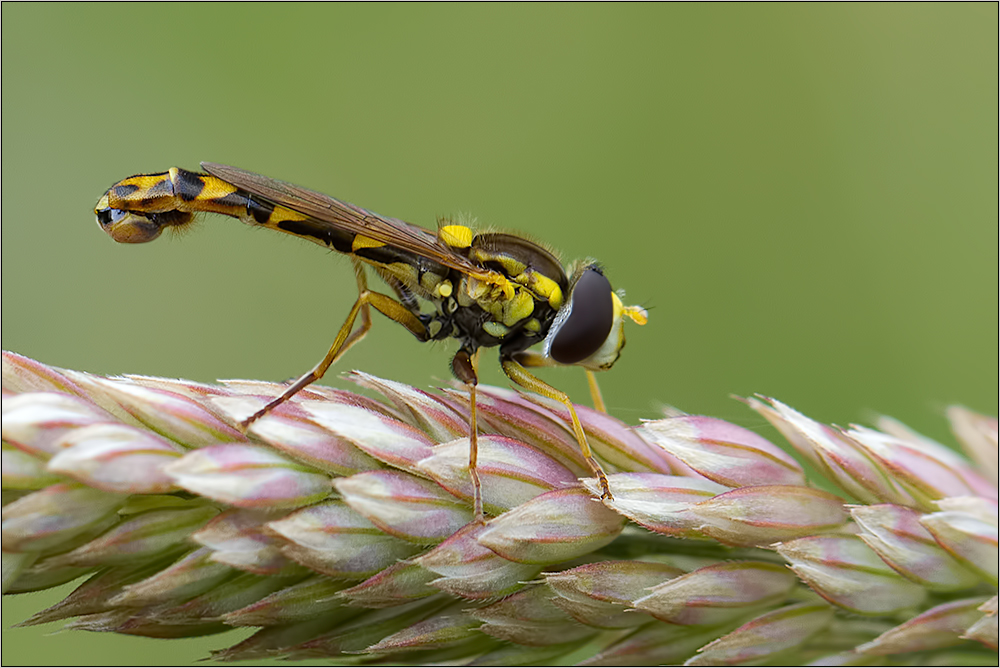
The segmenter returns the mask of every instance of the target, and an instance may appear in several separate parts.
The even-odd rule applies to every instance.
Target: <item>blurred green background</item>
[[[3,347],[50,364],[93,372],[168,375],[203,380],[237,377],[282,380],[306,370],[322,356],[355,297],[350,264],[308,243],[208,217],[189,235],[132,248],[115,244],[94,225],[92,206],[109,185],[130,174],[217,160],[307,186],[431,228],[440,214],[473,213],[482,224],[523,230],[574,257],[597,256],[632,302],[651,306],[649,326],[628,328],[628,347],[616,368],[601,378],[609,407],[625,421],[656,416],[662,404],[720,416],[772,433],[728,395],[758,392],[775,396],[818,419],[844,424],[884,412],[951,444],[942,410],[953,401],[996,415],[998,401],[997,4],[789,5],[231,5],[5,5],[2,9]],[[59,598],[50,593],[4,599],[3,664],[187,664],[241,636],[170,642],[9,626]],[[401,328],[378,319],[368,341],[350,352],[339,371],[355,368],[426,387],[447,380],[450,347],[419,345]],[[583,372],[553,369],[542,376],[586,402]],[[493,364],[484,364],[485,383],[506,384]],[[333,373],[327,383],[348,386]]]

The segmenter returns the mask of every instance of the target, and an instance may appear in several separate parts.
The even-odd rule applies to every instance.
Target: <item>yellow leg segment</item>
[[[606,406],[604,402],[602,394],[598,384],[596,376],[593,371],[586,369],[586,375],[590,392],[595,409],[602,413],[607,414]]]
[[[415,335],[421,338],[426,336],[426,328],[416,317],[399,302],[388,296],[368,290],[363,267],[360,262],[354,261],[359,291],[359,296],[326,355],[314,368],[299,378],[281,394],[252,415],[240,422],[240,426],[244,431],[255,421],[267,414],[309,385],[323,377],[327,370],[351,347],[365,336],[371,327],[370,306],[386,316],[404,326]],[[355,321],[360,313],[361,319],[360,326],[356,331],[352,331]]]
[[[594,457],[588,443],[580,421],[573,405],[568,395],[554,388],[531,374],[517,362],[507,358],[501,362],[503,370],[512,381],[526,389],[564,404],[569,411],[574,432],[582,453],[592,472],[599,481],[602,491],[602,499],[613,499],[604,470]]]
[[[478,455],[478,433],[476,400],[476,390],[478,382],[478,368],[479,350],[471,354],[464,350],[459,350],[452,362],[452,368],[457,377],[465,384],[469,392],[470,403],[469,470],[470,477],[473,487],[475,522],[482,525],[485,521],[480,480],[478,473],[477,465]]]
[[[477,470],[478,448],[478,432],[476,408],[476,385],[469,383],[468,387],[470,399],[470,427],[469,474],[473,485],[475,522],[482,525],[485,521],[482,498],[481,483]]]

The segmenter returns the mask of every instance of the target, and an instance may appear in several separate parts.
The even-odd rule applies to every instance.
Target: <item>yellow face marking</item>
[[[357,251],[364,248],[375,248],[385,246],[384,243],[368,237],[358,234],[354,239],[352,243],[352,251]]]
[[[471,246],[473,237],[473,233],[471,229],[465,226],[459,225],[446,225],[439,228],[438,233],[439,239],[445,244],[453,248],[467,248]]]

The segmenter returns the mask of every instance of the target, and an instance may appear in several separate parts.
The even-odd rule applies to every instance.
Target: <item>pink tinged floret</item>
[[[706,538],[700,529],[703,522],[688,512],[692,505],[713,498],[729,489],[705,478],[686,476],[675,476],[652,473],[621,473],[608,476],[608,480],[614,499],[604,501],[605,506],[650,530],[666,535],[691,538]],[[602,491],[596,480],[589,479],[582,482],[587,490],[596,497],[600,497]]]
[[[261,599],[246,606],[225,614],[224,619],[229,626],[282,626],[310,620],[320,616],[333,623],[345,620],[358,614],[358,610],[350,610],[339,594],[347,586],[347,582],[321,575],[315,575],[270,594]]]
[[[550,448],[545,443],[556,444],[561,455],[572,458],[574,466],[587,467],[579,456],[579,448],[568,426],[572,423],[564,405],[547,402],[543,404],[512,390],[485,386],[480,393],[498,430],[505,433],[513,427],[517,430],[510,434],[522,440],[538,439],[543,447]],[[599,458],[621,471],[642,471],[672,473],[677,463],[674,458],[649,443],[629,427],[614,417],[578,404],[576,410],[591,447]]]
[[[19,584],[23,578],[27,578],[39,556],[37,553],[25,553],[3,552],[2,557],[2,577],[0,577],[0,593],[4,594],[11,593],[26,593],[33,590]],[[61,583],[57,580],[51,587]]]
[[[279,383],[258,380],[236,379],[219,380],[225,392],[215,396],[242,396],[254,399],[260,406],[284,393],[287,389],[287,385]],[[314,400],[324,398],[324,394],[319,386],[314,385],[301,390],[290,400],[293,404],[305,400]]]
[[[985,421],[992,420],[994,432],[992,445],[987,447],[992,450],[992,470],[974,457],[971,462],[953,449],[915,431],[893,417],[881,416],[876,421],[876,427],[886,434],[910,444],[912,448],[948,467],[971,489],[978,495],[995,500],[997,499],[996,480],[996,443],[995,439],[996,419],[972,414],[976,418],[981,418],[982,422],[977,420],[976,424],[982,427]],[[974,454],[976,450],[970,451],[968,445],[956,434],[967,454]],[[954,420],[951,428],[955,430]],[[987,454],[980,451],[980,455]]]
[[[585,489],[578,487],[547,492],[490,521],[478,538],[478,542],[508,560],[531,564],[552,564],[584,555],[608,544],[620,534],[625,524],[625,518],[603,506]]]
[[[19,625],[28,626],[60,620],[79,615],[92,615],[96,613],[103,613],[111,609],[110,600],[120,594],[124,586],[155,574],[160,569],[155,563],[137,562],[115,568],[102,569],[74,589],[66,598],[52,606],[34,615]]]
[[[425,568],[415,560],[411,559],[398,562],[389,566],[356,586],[344,589],[339,595],[345,603],[364,608],[380,608],[400,605],[439,594],[440,590],[430,585],[438,578],[437,574]]]
[[[300,506],[320,500],[330,493],[330,480],[328,476],[302,464],[290,460],[265,447],[242,444],[225,444],[194,450],[166,468],[179,487],[214,500],[243,508],[284,508]]]
[[[972,469],[969,463],[949,449],[925,438],[902,438],[863,427],[854,427],[846,432],[846,436],[859,443],[913,496],[923,502],[924,507],[930,507],[928,502],[952,496],[977,495],[997,500],[997,489]]]
[[[218,586],[190,600],[172,608],[159,611],[154,619],[167,624],[184,624],[217,621],[224,615],[244,607],[274,592],[282,589],[302,579],[302,575],[287,577],[260,576],[248,573],[240,573]]]
[[[135,374],[127,374],[121,377],[134,384],[151,389],[164,391],[179,395],[207,404],[212,397],[234,396],[234,391],[223,385],[196,382],[184,379],[158,377]]]
[[[436,483],[422,479],[401,471],[386,470],[369,472],[335,480],[334,485],[347,504],[388,534],[416,544],[429,545],[439,543],[472,520],[473,513],[469,507],[451,495]]]
[[[218,508],[199,502],[190,502],[170,507],[148,510],[125,516],[120,522],[95,539],[71,551],[53,558],[53,564],[73,566],[93,566],[122,565],[168,553],[187,543],[191,534],[218,513]]]
[[[527,587],[512,595],[488,606],[469,611],[475,618],[482,621],[479,631],[493,637],[528,646],[543,646],[582,641],[594,635],[596,630],[578,623],[552,602],[553,593],[545,584]]]
[[[52,392],[79,397],[88,402],[86,390],[70,378],[49,366],[18,354],[7,351],[2,351],[2,386],[4,391],[16,394],[22,394],[38,392]]]
[[[47,469],[55,473],[65,475],[90,486],[104,491],[126,494],[151,494],[168,492],[176,489],[174,481],[165,468],[183,455],[180,447],[147,431],[121,424],[103,423],[77,429],[65,435],[57,444],[58,452],[48,461]]]
[[[770,405],[756,399],[748,399],[747,404],[771,422],[799,452],[854,498],[865,503],[896,503],[902,505],[914,505],[914,498],[903,489],[863,446],[845,435],[840,431],[812,420],[775,399],[764,398]]]
[[[493,600],[513,593],[521,588],[525,582],[533,579],[542,570],[540,565],[519,563],[506,559],[479,543],[477,539],[486,530],[484,525],[469,524],[442,543],[413,561],[436,576],[429,583],[439,590],[470,600]]]
[[[924,588],[902,577],[888,566],[860,537],[851,535],[828,535],[803,538],[779,544],[776,549],[790,564],[793,571],[809,586],[824,598],[834,604],[859,614],[885,615],[907,610],[921,603],[928,593]]]
[[[848,516],[841,498],[830,493],[808,487],[787,485],[762,485],[741,488],[720,494],[708,500],[693,504],[689,508],[690,514],[702,523],[698,528],[701,533],[725,544],[737,546],[765,546],[776,542],[838,529],[845,524]]]
[[[286,511],[270,509],[252,509],[232,508],[221,513],[191,536],[192,541],[211,549],[211,560],[241,570],[261,575],[278,575],[289,574],[294,566],[281,552],[282,542],[267,533],[266,524],[281,517]]]
[[[633,607],[647,612],[660,620],[682,625],[701,625],[720,624],[748,614],[754,610],[779,603],[786,598],[796,584],[796,578],[785,566],[761,562],[744,561],[724,563],[705,567],[678,577],[652,588],[650,593],[633,601]]]
[[[252,424],[249,431],[251,435],[278,450],[321,471],[335,475],[347,475],[382,467],[381,463],[373,457],[363,452],[347,439],[336,435],[312,422],[307,413],[296,404],[292,410],[277,410],[259,419]]]
[[[952,406],[947,409],[947,414],[953,433],[964,449],[978,466],[978,470],[996,487],[998,483],[998,418],[977,413],[961,406]]]
[[[805,485],[805,476],[797,462],[779,448],[752,431],[713,417],[687,415],[667,419],[645,422],[639,430],[645,437],[701,475],[727,487],[740,487],[752,485]]]
[[[417,462],[431,455],[432,440],[420,430],[396,419],[355,406],[325,402],[309,401],[301,404],[314,422],[335,435],[346,440],[370,456],[389,465],[406,470],[413,470]]]
[[[679,475],[688,475],[689,469],[676,458],[648,440],[640,433],[615,417],[586,406],[577,406],[576,410],[593,449],[600,458],[623,472],[650,472]],[[557,409],[556,413],[570,424],[568,411]]]
[[[577,477],[553,458],[533,447],[511,438],[494,435],[483,435],[478,438],[478,468],[485,510],[492,514],[503,512],[547,491],[577,484]],[[417,463],[416,470],[435,481],[455,496],[471,503],[473,496],[473,486],[468,472],[470,443],[466,437],[433,447],[431,456]]]
[[[556,662],[579,647],[579,642],[570,642],[556,645],[538,646],[527,646],[495,641],[495,648],[478,656],[475,660],[467,665],[484,666],[535,666],[556,665]]]
[[[152,388],[122,379],[107,379],[95,378],[94,382],[100,385],[106,396],[114,401],[133,418],[153,431],[186,447],[197,448],[224,442],[241,442],[246,440],[244,435],[194,399],[175,392]]]
[[[979,620],[982,614],[977,608],[985,601],[983,597],[949,602],[932,608],[898,626],[883,633],[874,640],[859,646],[856,651],[870,655],[886,655],[935,650],[962,644],[965,630]]]
[[[949,554],[920,523],[923,513],[911,508],[889,504],[870,506],[856,506],[851,508],[851,515],[861,529],[860,538],[879,555],[885,563],[910,580],[934,590],[951,591],[975,586],[979,581],[979,576],[965,567]]]
[[[71,582],[83,575],[90,573],[92,569],[85,567],[65,567],[49,568],[45,559],[37,559],[38,553],[4,553],[3,593],[9,594],[28,593],[39,591]],[[12,571],[6,564],[6,559],[14,559],[22,563],[15,565]]]
[[[552,599],[553,603],[575,619],[586,625],[605,629],[629,628],[648,623],[650,619],[647,615],[631,608],[631,601],[648,593],[649,589],[683,574],[681,570],[668,565],[654,562],[628,561],[602,561],[562,571],[545,574],[545,581],[558,596]]]
[[[683,626],[657,621],[639,627],[633,632],[614,642],[595,655],[581,662],[579,666],[634,666],[657,665],[679,665],[694,654],[697,649],[716,638],[726,627],[710,627],[706,630],[700,630],[696,627]]]
[[[685,666],[757,665],[770,657],[801,646],[830,623],[834,616],[834,610],[831,606],[820,603],[801,603],[784,607],[761,615],[733,631],[713,641],[699,650],[699,654],[686,662]]]
[[[962,637],[971,640],[977,641],[995,651],[1000,643],[998,628],[998,597],[995,595],[977,608],[983,614],[980,618],[967,628]]]
[[[47,470],[45,461],[33,455],[4,443],[2,447],[2,465],[0,465],[0,475],[3,490],[37,490],[62,481],[61,476]]]
[[[925,515],[920,520],[921,525],[930,532],[938,543],[954,557],[996,586],[998,582],[998,533],[997,510],[995,502],[976,497],[961,497],[939,501],[941,511]]]
[[[86,400],[63,394],[38,392],[4,397],[2,412],[2,436],[4,442],[39,458],[47,459],[62,449],[59,443],[63,437],[82,427],[109,422],[114,419],[110,414]]]
[[[419,548],[407,542],[386,534],[368,520],[341,501],[328,501],[301,509],[282,519],[270,522],[267,526],[270,532],[284,541],[281,553],[310,569],[334,577],[358,578],[367,577],[415,553]]]
[[[189,553],[166,568],[136,583],[125,585],[121,593],[108,600],[109,606],[138,607],[157,605],[178,604],[209,591],[234,575],[235,571],[231,568],[212,559],[212,550],[200,548]]]
[[[315,639],[298,645],[288,653],[288,658],[293,659],[328,657],[335,654],[350,654],[361,653],[385,637],[403,630],[439,612],[445,605],[440,599],[435,598],[401,605],[396,607],[362,612],[344,624],[340,624]]]
[[[456,603],[435,614],[429,618],[418,622],[402,630],[387,636],[364,650],[364,654],[374,654],[394,652],[405,652],[426,649],[432,649],[438,651],[448,649],[476,638],[483,639],[477,630],[481,622],[464,610],[467,604]]]
[[[88,532],[92,527],[105,527],[125,501],[125,496],[111,494],[74,483],[59,483],[20,498],[4,506],[2,510],[2,542],[5,552],[31,552],[52,549]]]
[[[169,620],[142,614],[138,611],[134,612],[127,609],[119,609],[80,617],[66,624],[63,628],[67,630],[76,630],[109,633],[116,633],[150,638],[171,639],[218,633],[227,630],[221,621],[209,619],[192,620],[186,617],[176,620]]]
[[[401,383],[383,379],[358,371],[353,371],[348,378],[364,387],[375,390],[388,398],[406,420],[415,424],[432,438],[436,442],[445,442],[468,434],[468,419],[450,407],[438,397]]]
[[[488,429],[497,433],[528,444],[547,454],[578,475],[582,475],[589,471],[574,437],[567,426],[543,408],[529,402],[515,393],[497,388],[482,386],[477,392],[477,415]],[[445,390],[445,399],[458,410],[468,413],[468,394],[454,390]]]
[[[406,413],[400,411],[380,400],[345,390],[337,389],[322,385],[313,385],[308,388],[319,397],[314,400],[327,401],[339,404],[355,406],[399,420],[407,422]]]

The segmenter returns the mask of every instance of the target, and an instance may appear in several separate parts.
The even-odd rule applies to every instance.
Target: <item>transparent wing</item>
[[[250,193],[308,216],[317,221],[373,239],[388,245],[406,250],[475,277],[486,280],[493,276],[493,272],[475,264],[440,242],[435,234],[428,230],[394,218],[387,218],[344,201],[289,183],[230,166],[207,162],[200,165],[210,174]]]

